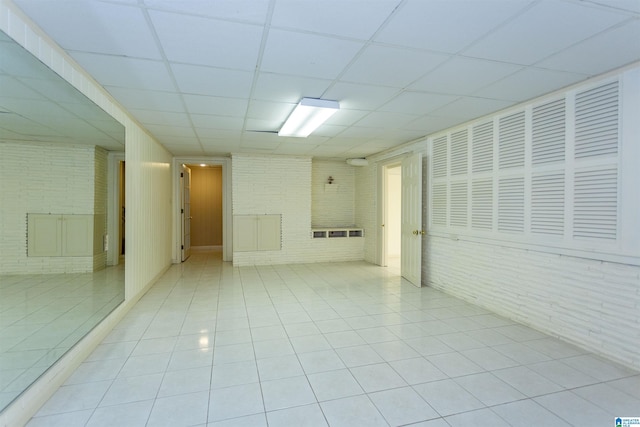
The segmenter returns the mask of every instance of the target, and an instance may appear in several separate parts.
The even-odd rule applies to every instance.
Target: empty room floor
[[[614,416],[640,416],[640,374],[561,341],[428,287],[415,288],[387,269],[362,262],[251,267],[238,268],[222,262],[220,252],[194,253],[185,264],[173,265],[31,420],[27,426],[252,426],[456,426],[614,426]]]

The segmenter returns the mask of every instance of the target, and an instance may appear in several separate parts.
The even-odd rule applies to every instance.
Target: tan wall
[[[208,167],[204,168],[197,166],[192,166],[191,195],[191,213],[192,217],[191,226],[191,246],[219,246],[223,245],[222,234],[222,167]]]

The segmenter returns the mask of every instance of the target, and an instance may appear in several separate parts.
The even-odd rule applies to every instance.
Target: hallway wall
[[[191,247],[217,246],[222,246],[223,242],[222,231],[223,224],[222,219],[222,167],[207,167],[191,166],[191,192],[190,205],[192,218],[191,223]]]

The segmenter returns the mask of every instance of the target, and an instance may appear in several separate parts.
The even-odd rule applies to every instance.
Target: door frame
[[[387,266],[386,251],[386,235],[384,227],[386,216],[386,193],[387,189],[386,174],[386,169],[397,165],[401,165],[403,158],[404,158],[412,153],[408,152],[387,158],[381,160],[377,162],[377,207],[377,243],[376,264],[382,266]]]
[[[181,192],[180,197],[181,227],[181,231],[180,235],[181,239],[181,253],[180,258],[182,263],[187,260],[191,253],[191,206],[191,167],[188,165],[182,164],[180,170],[180,186]]]
[[[121,216],[119,199],[120,195],[120,163],[125,161],[125,152],[109,152],[108,157],[107,208],[107,234],[108,238],[107,251],[107,266],[117,266],[120,261],[120,247],[121,243],[119,239],[120,234],[119,223]]]
[[[232,235],[232,203],[231,158],[209,157],[174,157],[172,162],[173,178],[173,236],[172,263],[181,263],[181,243],[182,239],[181,208],[181,195],[180,180],[181,164],[202,164],[222,167],[222,216],[223,228],[222,232],[223,238],[223,261],[232,261],[233,256]]]
[[[389,228],[388,225],[389,220],[388,219],[389,214],[388,211],[388,196],[389,184],[388,179],[389,169],[398,167],[402,167],[401,159],[397,159],[396,161],[386,162],[381,165],[380,172],[382,174],[381,179],[381,196],[380,200],[381,204],[380,209],[381,216],[379,221],[381,237],[380,242],[380,265],[386,267],[388,266],[388,235]]]

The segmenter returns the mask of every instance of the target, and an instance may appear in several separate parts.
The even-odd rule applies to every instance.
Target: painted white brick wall
[[[313,160],[312,165],[312,225],[319,228],[324,227],[347,226],[358,225],[355,221],[355,167],[342,162],[321,160]],[[328,179],[331,175],[334,180],[332,184],[328,186]]]
[[[0,274],[70,273],[94,271],[94,257],[27,257],[27,213],[76,214],[94,214],[95,206],[106,203],[106,190],[95,195],[96,161],[98,156],[94,147],[77,147],[54,144],[0,143],[0,209],[2,219],[0,223]],[[100,173],[106,184],[106,166]],[[102,198],[102,202],[96,202],[96,196]]]
[[[357,167],[355,174],[356,189],[355,204],[356,208],[355,215],[355,223],[365,229],[363,260],[373,263],[377,262],[377,230],[379,226],[377,219],[377,166],[375,163],[364,167]]]
[[[480,243],[429,236],[422,273],[429,285],[486,308],[492,311],[573,343],[631,367],[640,368],[640,267],[500,246],[488,243]]]
[[[268,156],[244,154],[233,154],[232,159],[232,196],[233,215],[270,214],[282,214],[282,249],[278,251],[233,252],[233,262],[236,266],[337,261],[342,260],[362,260],[364,239],[360,238],[349,238],[332,240],[311,238],[312,170],[311,158],[284,156]]]

